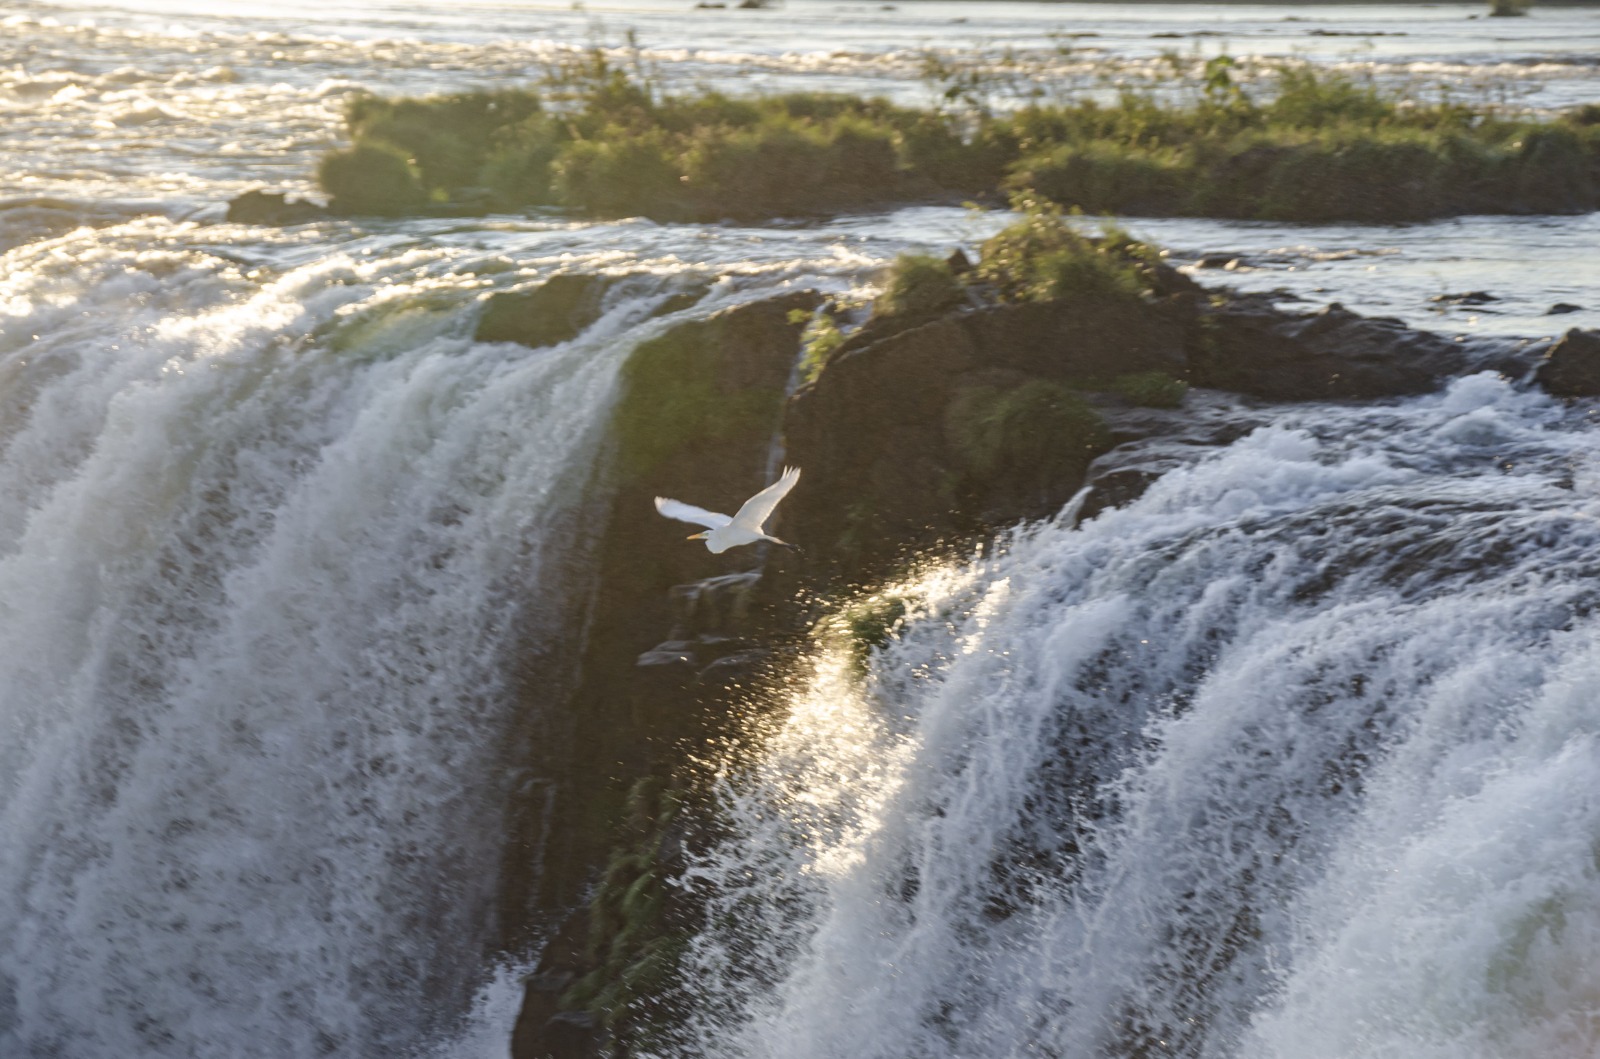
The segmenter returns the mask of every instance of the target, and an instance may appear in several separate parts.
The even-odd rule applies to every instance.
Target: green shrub
[[[1369,128],[1394,119],[1396,112],[1394,101],[1380,93],[1373,84],[1358,82],[1342,75],[1320,73],[1310,66],[1292,67],[1281,69],[1276,96],[1263,108],[1262,117],[1266,124],[1279,124],[1290,127],[1320,129],[1343,123],[1350,123]]]
[[[1064,144],[1021,158],[1009,183],[1012,187],[1027,188],[1059,204],[1097,213],[1135,212],[1148,214],[1174,212],[1184,199],[1184,190],[1191,178],[1182,152],[1172,148],[1151,148],[1101,141],[1092,141],[1080,145]]]
[[[892,262],[882,293],[874,303],[874,314],[888,316],[926,316],[935,314],[958,303],[962,297],[962,286],[946,260],[927,254],[901,254]]]
[[[828,173],[828,144],[823,134],[815,127],[783,117],[768,117],[754,127],[714,131],[698,136],[686,159],[685,185],[704,210],[712,215],[740,217],[762,214],[803,212],[811,204]]]
[[[890,132],[852,115],[818,122],[782,113],[765,113],[756,125],[702,130],[694,136],[682,162],[684,186],[703,217],[755,217],[806,213],[829,208],[848,207],[877,200],[894,191],[899,183],[895,152]]]
[[[816,379],[831,356],[845,342],[845,337],[831,313],[824,307],[806,320],[806,326],[801,337],[800,371],[803,382],[810,382]],[[803,318],[807,317],[803,310],[795,310]]]
[[[1024,204],[1024,217],[984,242],[975,275],[981,280],[995,284],[1004,298],[1019,301],[1080,297],[1105,300],[1138,300],[1149,286],[1146,275],[1151,251],[1116,228],[1107,228],[1098,240],[1080,233],[1058,209]]]
[[[1162,372],[1152,371],[1123,375],[1113,380],[1112,389],[1134,404],[1154,408],[1176,408],[1180,406],[1189,388],[1188,383]]]
[[[1592,152],[1586,150],[1577,132],[1567,127],[1556,126],[1529,130],[1521,141],[1516,156],[1518,167],[1517,198],[1527,209],[1537,212],[1564,212],[1582,208],[1595,199]]]
[[[896,148],[899,164],[905,172],[935,189],[969,193],[986,192],[1000,185],[1007,166],[1016,158],[1017,146],[1003,126],[990,122],[984,123],[967,139],[946,115],[923,113],[896,123]]]
[[[510,206],[550,203],[554,201],[552,166],[562,148],[570,139],[569,126],[542,113],[497,130],[478,176],[478,183],[493,193],[497,202]]]
[[[637,135],[609,128],[601,138],[573,141],[562,148],[551,166],[553,192],[560,202],[603,216],[623,216],[636,214],[671,215],[681,211],[680,175],[672,157],[666,134],[656,129]]]
[[[1446,212],[1447,176],[1436,138],[1426,132],[1395,130],[1382,136],[1338,134],[1323,136],[1290,147],[1276,158],[1268,173],[1258,212],[1261,217],[1280,220],[1389,222],[1427,218]]]
[[[524,122],[542,111],[539,96],[526,91],[510,90],[501,92],[471,92],[412,99],[388,99],[367,95],[357,96],[347,107],[347,124],[355,143],[386,143],[401,148],[413,162],[422,185],[429,190],[445,190],[474,184],[499,130]]]
[[[473,92],[414,99],[356,98],[346,116],[355,147],[393,153],[406,160],[329,156],[327,189],[346,212],[402,212],[427,199],[489,201],[508,207],[548,203],[606,216],[641,214],[667,220],[771,217],[857,208],[895,199],[1006,189],[1092,212],[1219,216],[1308,221],[1399,221],[1466,212],[1517,210],[1576,211],[1600,206],[1600,107],[1579,108],[1553,121],[1509,116],[1487,107],[1402,100],[1366,81],[1290,62],[1279,66],[1276,87],[1257,103],[1244,94],[1226,55],[1208,61],[1204,84],[1187,104],[1124,90],[1114,102],[1036,103],[999,118],[978,107],[959,115],[899,107],[882,100],[813,92],[738,99],[714,92],[672,97],[597,51],[562,64],[549,82],[551,109],[532,91]]]
[[[420,206],[428,199],[415,169],[403,149],[383,144],[363,143],[352,148],[333,152],[323,157],[318,174],[319,184],[331,196],[331,209],[343,213],[385,215],[399,215]]]

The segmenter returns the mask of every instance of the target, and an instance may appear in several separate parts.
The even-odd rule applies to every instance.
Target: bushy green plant
[[[1176,148],[1144,146],[1103,141],[1093,141],[1082,144],[1062,144],[1027,156],[1020,160],[1008,182],[1013,187],[1031,190],[1055,202],[1069,203],[1086,211],[1111,213],[1130,212],[1147,214],[1177,212],[1185,197],[1185,190],[1192,178],[1185,154]]]
[[[542,105],[538,95],[521,89],[496,92],[469,92],[413,99],[387,99],[369,95],[356,96],[347,107],[346,120],[354,143],[391,144],[404,150],[415,165],[420,182],[429,190],[469,186],[476,180],[498,131],[522,123],[541,112]]]
[[[364,143],[351,148],[333,152],[324,157],[319,167],[318,181],[331,198],[331,208],[337,212],[358,214],[397,215],[417,208],[428,198],[415,167],[402,149],[382,143]]]
[[[393,100],[358,96],[346,115],[357,155],[330,156],[325,187],[345,212],[403,212],[428,202],[488,201],[507,207],[549,203],[607,216],[638,214],[669,220],[754,219],[857,208],[890,200],[1006,189],[1092,212],[1251,217],[1291,220],[1403,220],[1477,211],[1573,211],[1600,206],[1600,119],[1581,108],[1554,120],[1540,120],[1445,100],[1430,104],[1384,92],[1365,80],[1288,61],[1278,66],[1275,88],[1252,100],[1226,55],[1208,60],[1200,88],[1186,103],[1125,90],[1114,101],[1030,102],[1004,115],[979,106],[956,113],[921,110],[831,92],[737,98],[714,92],[665,95],[640,67],[616,66],[600,48],[564,58],[541,91],[512,90]],[[371,151],[400,156],[403,168]]]
[[[1176,408],[1180,406],[1189,388],[1188,383],[1163,372],[1151,371],[1122,375],[1113,380],[1112,389],[1134,404],[1154,408]]]
[[[1080,297],[1104,300],[1136,300],[1148,289],[1147,269],[1153,252],[1118,228],[1107,227],[1098,239],[1085,235],[1058,208],[1022,201],[1023,217],[982,244],[976,274],[979,279],[994,284],[1005,299],[1022,301]]]
[[[1397,112],[1394,98],[1384,96],[1371,82],[1360,82],[1345,76],[1321,73],[1311,66],[1288,66],[1280,71],[1276,95],[1261,111],[1265,125],[1279,124],[1291,127],[1319,129],[1343,123],[1372,127],[1395,120]]]
[[[810,382],[816,379],[831,356],[846,340],[834,317],[825,307],[809,317],[801,310],[796,310],[807,322],[801,337],[800,373],[803,381]]]
[[[680,177],[666,134],[657,129],[634,135],[609,128],[600,137],[573,141],[562,148],[552,164],[552,187],[558,201],[605,217],[648,213],[673,215],[680,210]]]
[[[1349,220],[1383,222],[1431,216],[1440,211],[1441,183],[1448,179],[1435,136],[1424,131],[1396,129],[1373,135],[1320,135],[1294,146],[1282,154],[1269,171],[1258,212],[1266,218],[1318,221]]]
[[[898,255],[890,267],[882,293],[874,303],[874,314],[888,316],[925,316],[937,313],[958,303],[962,297],[962,287],[947,261],[932,255],[907,253]]]

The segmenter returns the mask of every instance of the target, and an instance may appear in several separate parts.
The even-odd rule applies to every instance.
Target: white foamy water
[[[678,1054],[798,1059],[1055,1055],[1570,1057],[1596,1054],[1594,947],[1600,829],[1595,558],[1600,532],[1594,441],[1582,418],[1489,376],[1475,376],[1439,395],[1390,408],[1299,410],[1157,483],[1141,501],[1074,529],[1052,523],[1023,534],[998,556],[899,586],[911,612],[897,637],[857,680],[837,636],[823,635],[811,677],[767,736],[763,761],[731,774],[726,809],[734,836],[684,878],[710,905],[686,980],[711,997]]]
[[[0,398],[0,694],[0,1053],[10,1057],[409,1055],[459,1013],[489,972],[505,800],[530,755],[510,734],[557,701],[562,668],[544,659],[570,641],[572,589],[584,583],[591,532],[578,532],[618,365],[637,340],[672,323],[645,317],[675,286],[671,271],[634,283],[581,339],[543,351],[470,340],[478,298],[489,285],[550,269],[532,252],[514,269],[503,257],[386,235],[307,248],[291,235],[264,240],[249,263],[226,231],[147,218],[13,249],[0,288],[4,389]],[[758,271],[714,289],[703,312],[787,281]],[[548,690],[530,696],[511,673],[535,674]],[[571,239],[564,224],[522,239]]]

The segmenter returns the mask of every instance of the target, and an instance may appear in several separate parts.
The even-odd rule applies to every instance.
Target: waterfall
[[[477,299],[505,259],[404,235],[327,230],[252,236],[153,217],[71,232],[10,250],[0,291],[0,846],[0,1055],[46,1057],[408,1055],[466,1005],[488,967],[506,799],[524,754],[511,738],[544,703],[514,682],[518,672],[553,680],[593,530],[573,528],[601,446],[617,368],[634,343],[671,323],[648,318],[671,284],[620,299],[579,339],[543,350],[472,341]]]
[[[1074,527],[1070,517],[1024,529],[987,556],[921,573],[855,606],[900,619],[889,643],[871,652],[844,620],[820,630],[803,681],[752,739],[755,763],[729,762],[720,790],[725,835],[677,881],[704,902],[706,925],[685,960],[698,1009],[670,1053],[777,1059],[1058,1056],[1422,1056],[1589,1055],[1600,1047],[1594,944],[1600,933],[1600,715],[1593,690],[1600,685],[1600,476],[1583,414],[1484,374],[1430,397],[1368,407],[1314,406],[1248,413],[1265,426],[1164,476],[1137,502]]]

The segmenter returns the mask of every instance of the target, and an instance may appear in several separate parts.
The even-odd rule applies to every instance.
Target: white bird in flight
[[[706,527],[705,531],[691,535],[688,540],[704,540],[709,551],[718,554],[731,548],[764,540],[787,547],[795,547],[765,533],[762,528],[778,504],[796,484],[802,472],[797,468],[786,468],[779,480],[756,494],[744,503],[734,516],[712,512],[670,498],[656,497],[654,502],[659,513],[670,518]]]

